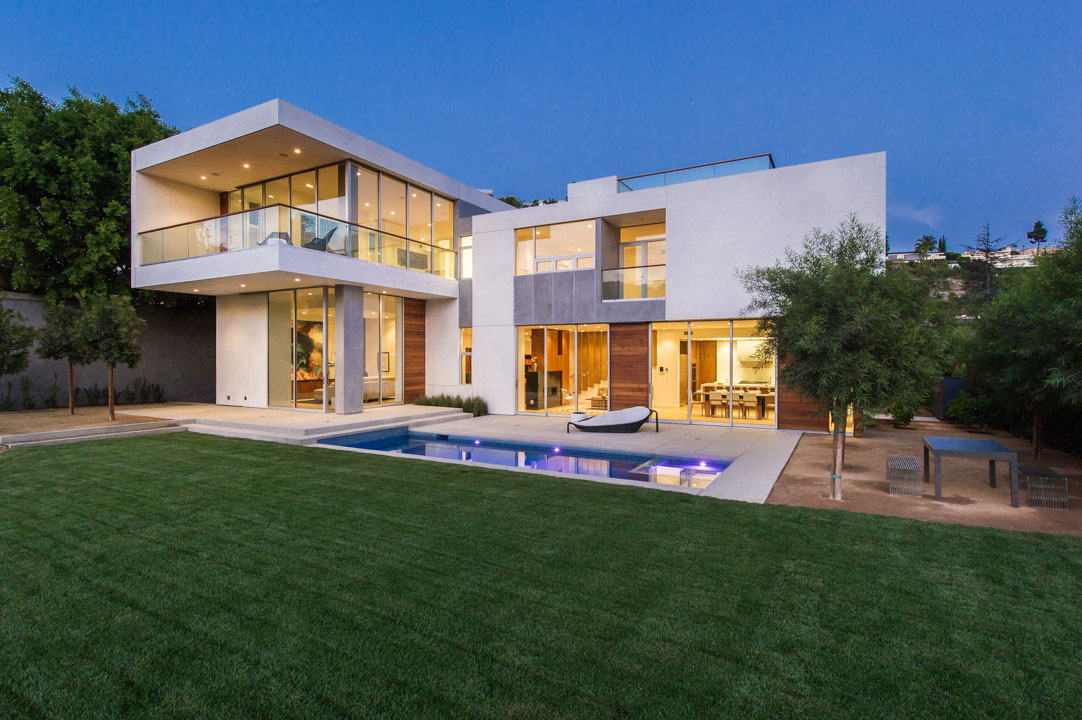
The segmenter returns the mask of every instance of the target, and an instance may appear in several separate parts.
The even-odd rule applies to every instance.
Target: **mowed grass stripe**
[[[14,581],[0,614],[0,633],[33,648],[35,673],[9,682],[8,707],[27,715],[26,696],[51,700],[53,709],[105,708],[101,715],[137,714],[313,717],[343,715],[521,717],[862,715],[1029,714],[1068,718],[1079,702],[1079,544],[1075,539],[1007,533],[824,511],[752,506],[584,482],[321,450],[181,434],[10,452],[0,457],[0,551],[0,577]],[[88,632],[99,654],[63,665],[64,648]],[[30,581],[44,560],[63,560],[44,583]],[[139,604],[186,618],[172,624],[134,609]],[[6,665],[25,667],[25,657],[0,651]],[[109,598],[108,589],[131,595],[129,606]]]

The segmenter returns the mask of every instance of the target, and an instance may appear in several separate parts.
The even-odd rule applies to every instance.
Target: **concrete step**
[[[138,423],[120,424],[112,424],[100,426],[18,434],[11,434],[0,436],[0,444],[9,445],[23,444],[33,442],[79,438],[90,438],[101,435],[110,435],[120,432],[128,433],[137,431],[163,428],[178,427],[181,423],[176,420],[164,420]]]
[[[57,445],[89,441],[119,439],[184,432],[186,428],[173,425],[164,427],[148,428],[137,430],[128,430],[88,435],[60,437],[50,439],[5,443],[10,449]],[[130,425],[121,427],[130,428]]]

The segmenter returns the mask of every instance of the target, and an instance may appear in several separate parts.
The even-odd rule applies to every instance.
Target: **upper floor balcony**
[[[273,204],[263,207],[169,226],[139,233],[139,265],[143,266],[274,245],[288,245],[394,267],[428,273],[450,279],[456,279],[457,254],[453,249],[417,240],[283,204]]]

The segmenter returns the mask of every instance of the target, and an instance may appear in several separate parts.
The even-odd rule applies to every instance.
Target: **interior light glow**
[[[412,195],[413,198],[416,198],[418,194],[414,193]]]
[[[306,183],[306,187],[312,189],[314,186],[312,184],[308,183]]]
[[[247,163],[244,163],[243,166],[244,169],[247,169],[251,166]]]
[[[301,149],[299,148],[294,148],[293,152],[296,154],[300,154],[301,153]]]
[[[302,280],[299,278],[294,278],[295,283],[296,282],[300,282]]]
[[[208,178],[204,175],[202,175],[200,179],[205,181]]]
[[[240,285],[241,288],[245,288],[246,286],[246,284],[242,283]]]
[[[199,292],[199,290],[197,288],[193,288],[193,292]]]

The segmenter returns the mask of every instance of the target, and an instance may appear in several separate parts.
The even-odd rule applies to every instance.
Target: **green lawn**
[[[587,717],[1078,717],[1082,706],[1082,540],[994,531],[840,512],[722,502],[660,491],[182,433],[173,435],[12,451],[0,455],[0,717]]]

